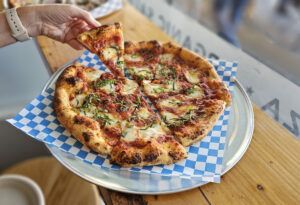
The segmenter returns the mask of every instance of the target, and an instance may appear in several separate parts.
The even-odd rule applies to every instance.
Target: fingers
[[[101,26],[101,25],[98,21],[94,19],[90,13],[77,7],[75,8],[79,10],[78,11],[77,13],[76,11],[77,15],[72,17],[75,18],[73,17],[78,18],[79,18],[85,21],[89,26],[93,28],[96,27]]]
[[[72,39],[68,42],[67,42],[71,47],[77,50],[85,49],[84,48],[76,39]]]
[[[76,39],[78,34],[79,34],[85,31],[90,29],[89,25],[84,21],[79,19],[79,20],[73,22],[69,25],[67,30],[66,31],[64,39],[66,43],[68,41],[71,39]]]
[[[77,35],[87,30],[91,29],[88,24],[84,21],[80,19],[77,19],[79,20],[73,22],[69,25],[69,29],[68,30],[65,34],[64,42],[69,44],[69,45],[75,49],[79,50],[84,48],[77,40]]]

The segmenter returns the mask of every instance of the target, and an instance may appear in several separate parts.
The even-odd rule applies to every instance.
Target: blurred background
[[[300,86],[300,70],[298,62],[300,55],[300,0],[210,0],[164,0],[170,5],[180,10],[223,38],[234,45],[263,62],[267,65]]]

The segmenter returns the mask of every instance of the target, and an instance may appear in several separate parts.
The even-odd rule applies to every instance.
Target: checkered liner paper
[[[186,178],[195,178],[207,182],[219,182],[222,169],[222,161],[224,153],[226,133],[230,109],[231,108],[227,108],[209,134],[200,142],[186,148],[188,154],[188,158],[174,164],[168,165],[148,166],[132,168],[124,168],[109,163],[109,156],[102,156],[94,152],[74,138],[59,122],[52,107],[52,103],[55,87],[54,81],[47,90],[42,93],[13,118],[7,121],[35,139],[55,146],[66,152],[70,153],[90,164],[105,169],[113,169],[155,174],[180,176]],[[238,64],[226,61],[209,60],[214,66],[223,81],[229,88],[233,92],[234,80]],[[78,60],[82,65],[93,67],[97,69],[110,72],[95,55],[86,50]]]

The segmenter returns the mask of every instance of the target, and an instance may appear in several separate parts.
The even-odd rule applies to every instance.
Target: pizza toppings
[[[125,58],[125,63],[130,69],[129,74],[140,83],[144,92],[156,108],[165,124],[169,127],[174,135],[186,146],[203,138],[217,121],[224,108],[224,104],[230,105],[231,100],[229,91],[223,83],[219,81],[215,72],[209,63],[198,57],[193,58],[193,55],[184,49],[177,47],[171,43],[167,43],[160,46],[156,46],[156,51],[153,55],[151,63],[148,63],[144,56],[151,52],[146,50],[144,42],[140,43],[125,43],[125,53],[139,56],[138,61],[128,57]],[[203,104],[207,104],[207,100],[211,104],[215,104],[216,111],[211,113]],[[153,45],[149,43],[148,48],[152,48]],[[184,135],[178,134],[180,130]],[[146,54],[141,55],[144,51]],[[189,132],[185,131],[191,129]],[[206,64],[206,67],[202,64]]]
[[[112,72],[118,76],[123,76],[124,72],[124,68],[123,49],[124,51],[123,34],[121,28],[121,23],[116,23],[114,24],[101,26],[82,33],[78,36],[78,40],[91,51],[95,53],[100,59]]]
[[[229,106],[231,102],[231,96],[226,86],[221,82],[213,68],[207,61],[185,49],[170,43],[162,44],[156,41],[144,41],[136,43],[130,42],[123,42],[123,36],[120,23],[105,25],[80,34],[77,39],[90,50],[96,54],[112,73],[108,73],[76,64],[66,69],[58,80],[53,104],[59,121],[79,140],[95,151],[101,153],[110,154],[112,163],[127,167],[160,164],[169,164],[188,157],[182,145],[188,146],[202,139],[207,134],[223,112],[225,105]],[[143,97],[140,88],[150,100],[159,113],[154,112]],[[131,79],[125,78],[125,74],[130,75]],[[175,140],[174,135],[178,139],[179,143]]]

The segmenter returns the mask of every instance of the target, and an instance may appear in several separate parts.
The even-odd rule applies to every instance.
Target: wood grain
[[[207,184],[201,188],[210,202],[214,204],[220,204],[226,202],[232,204],[297,204],[300,200],[300,177],[299,173],[300,167],[300,159],[299,155],[300,149],[300,142],[286,130],[270,118],[263,112],[253,105],[255,114],[255,128],[253,138],[249,148],[244,156],[235,167],[222,177],[220,184]]]
[[[57,160],[52,157],[43,157],[39,158],[28,160],[13,166],[4,171],[2,174],[18,174],[26,176],[32,179],[39,185],[43,192],[45,198],[46,204],[53,205],[51,204],[60,205],[78,205],[84,204],[87,205],[100,205],[100,197],[96,185],[89,183],[72,173],[60,164]]]
[[[148,204],[183,204],[187,205],[192,204],[205,204],[209,203],[216,204],[295,204],[300,201],[300,175],[297,173],[300,168],[300,143],[289,133],[255,106],[253,104],[255,115],[255,129],[253,139],[249,148],[245,155],[238,164],[223,176],[220,184],[215,184],[211,183],[196,189],[180,193],[157,196],[143,196],[144,201],[148,202]],[[169,36],[132,7],[128,4],[121,10],[99,20],[103,24],[112,23],[118,21],[123,23],[124,35],[126,40],[133,40],[138,41],[145,40],[174,41]],[[53,71],[73,58],[79,55],[82,51],[75,51],[69,47],[43,37],[38,39],[42,49],[49,64]],[[125,197],[102,188],[110,198],[110,204],[116,203],[119,198]],[[136,197],[127,197],[128,201],[123,204],[133,204]]]

